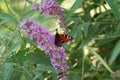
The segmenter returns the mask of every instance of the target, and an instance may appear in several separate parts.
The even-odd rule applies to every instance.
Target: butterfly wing
[[[73,39],[72,38],[72,37],[68,35],[60,35],[61,40],[65,41],[63,42],[67,42]]]
[[[63,46],[61,44],[61,39],[59,34],[57,33],[56,32],[55,39],[55,45],[57,46],[61,46],[59,47]]]
[[[60,34],[56,33],[55,38],[55,44],[56,46],[60,46],[61,47],[64,43],[69,41],[73,39],[72,37],[68,35]]]

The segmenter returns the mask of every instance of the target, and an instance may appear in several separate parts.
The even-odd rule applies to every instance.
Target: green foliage
[[[113,80],[120,80],[120,76],[119,75],[111,78],[111,76],[113,76],[120,73],[119,71],[115,73],[114,72],[120,69],[120,15],[120,1],[118,0],[73,0],[73,5],[70,4],[68,0],[55,0],[60,4],[62,4],[64,14],[66,19],[66,23],[67,23],[70,30],[70,35],[74,36],[74,40],[63,46],[68,57],[67,58],[70,68],[69,73],[70,71],[69,80]],[[1,0],[0,3],[0,79],[3,80],[42,80],[46,79],[47,80],[57,80],[56,76],[57,77],[55,69],[52,66],[50,62],[49,57],[45,55],[43,50],[37,47],[34,41],[30,40],[18,26],[21,20],[28,18],[32,18],[46,26],[49,29],[54,33],[55,29],[55,25],[54,20],[50,17],[52,16],[46,16],[42,14],[38,11],[34,11],[32,7],[32,4],[33,0]],[[64,5],[68,5],[68,7],[66,6]],[[69,9],[67,8],[70,7]]]

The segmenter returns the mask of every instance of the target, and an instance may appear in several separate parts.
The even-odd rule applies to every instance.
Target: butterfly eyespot
[[[61,41],[62,45],[64,42],[62,39]]]
[[[73,37],[71,36],[68,37],[70,38],[68,39],[73,40]]]
[[[71,39],[71,36],[67,36],[68,39]]]

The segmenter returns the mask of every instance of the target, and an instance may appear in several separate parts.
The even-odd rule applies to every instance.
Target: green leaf
[[[26,12],[24,16],[26,18],[32,17],[35,12],[35,10],[31,10],[27,12]]]
[[[25,77],[26,78],[29,80],[32,80],[32,74],[28,69],[24,68],[23,69]]]
[[[98,27],[99,29],[100,23],[95,23],[94,25],[89,27],[88,33],[86,38],[84,39],[82,44],[81,47],[85,45],[96,35],[97,31]]]
[[[47,66],[43,64],[44,65],[40,64],[36,69],[38,71],[51,71],[55,72],[55,70],[52,66],[48,65]]]
[[[106,1],[109,5],[111,8],[116,20],[119,20],[120,18],[120,9],[119,8],[120,6],[117,0],[106,0]]]
[[[96,17],[96,21],[97,19],[98,21],[102,19],[100,18],[105,18],[104,21],[109,21],[114,20],[112,16],[112,20],[111,17],[106,18],[108,17],[106,17],[107,14],[111,14],[113,12],[109,11],[105,11],[107,12],[102,12],[102,14],[100,14]],[[101,23],[102,23],[102,22],[101,21]],[[103,23],[104,23],[104,22],[103,21]]]
[[[31,58],[29,59],[37,64],[51,65],[49,64],[51,64],[50,60],[48,56],[46,56],[44,52],[39,50],[40,51],[36,51],[34,54],[30,54]]]
[[[20,50],[16,53],[18,54],[12,55],[12,57],[7,58],[6,62],[9,62],[22,64],[26,61],[30,59],[31,56],[29,55],[24,54],[28,52],[28,49],[24,49],[26,50]]]
[[[96,44],[95,45],[99,47],[105,47],[105,45],[108,45],[113,41],[117,40],[117,38],[109,38],[105,39],[100,39],[96,40]]]
[[[57,80],[57,73],[56,72],[52,72],[52,80]]]
[[[97,57],[97,58],[103,65],[108,71],[112,73],[113,72],[109,66],[108,65],[98,53],[92,50],[90,50],[91,53]]]
[[[6,20],[4,20],[0,22],[0,25],[2,25],[6,23],[8,23],[8,21]]]
[[[6,33],[2,33],[1,35],[0,33],[0,37],[3,38],[3,37],[9,39],[10,39],[10,35]]]
[[[89,36],[88,33],[90,22],[87,22],[83,24],[83,31],[86,39],[87,36]]]
[[[17,51],[20,47],[22,43],[23,42],[19,41],[11,45],[10,46],[7,52],[6,57],[10,56],[12,52],[13,52]]]
[[[109,64],[111,65],[115,60],[120,53],[120,39],[116,44],[112,52],[112,54],[109,60]]]
[[[70,75],[69,79],[72,80],[80,80],[80,75],[77,73],[72,74],[74,73],[70,74]]]
[[[2,80],[10,80],[11,75],[13,67],[14,64],[12,63],[4,63],[2,67],[2,72],[3,72],[2,76]]]
[[[44,78],[41,73],[35,72],[35,77],[32,79],[34,80],[41,79],[39,80],[44,80]]]
[[[18,22],[15,17],[14,17],[11,15],[4,13],[0,13],[0,19],[4,19],[6,22],[6,20],[10,22],[14,22],[12,23],[18,24]]]
[[[77,43],[78,42],[80,41],[80,37],[82,34],[81,35],[81,30],[83,27],[83,25],[78,25],[80,26],[74,26],[72,29],[71,33],[70,33],[73,37],[74,35],[74,37]]]
[[[3,49],[4,51],[5,46],[2,44],[1,43],[0,50],[0,54],[1,56]]]
[[[76,9],[78,9],[84,0],[76,0],[76,1],[73,5],[71,9],[69,11],[66,17],[67,17],[66,21],[69,21],[71,16],[72,16]]]
[[[22,74],[20,80],[33,80],[31,76],[30,78],[27,73],[26,75],[24,72],[23,76]]]

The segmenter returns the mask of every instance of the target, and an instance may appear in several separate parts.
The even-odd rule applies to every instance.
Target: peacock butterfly
[[[73,37],[69,35],[65,34],[58,34],[56,31],[55,40],[55,45],[59,47],[60,47],[65,43],[73,39]]]

